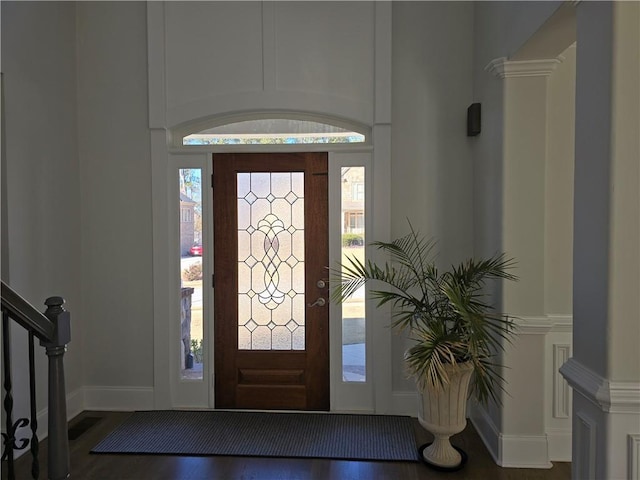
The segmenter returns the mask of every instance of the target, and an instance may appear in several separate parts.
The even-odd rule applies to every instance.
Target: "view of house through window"
[[[342,262],[345,263],[347,257],[353,256],[364,262],[365,258],[365,167],[343,167],[341,171],[342,187],[341,191],[342,237]],[[343,382],[366,382],[366,353],[365,300],[364,287],[351,296],[347,301],[342,304],[342,336]]]
[[[181,345],[181,379],[203,380],[203,295],[202,286],[203,272],[202,257],[203,253],[202,234],[202,202],[201,181],[202,169],[185,168],[179,170],[180,199],[180,263],[181,285],[180,319]]]

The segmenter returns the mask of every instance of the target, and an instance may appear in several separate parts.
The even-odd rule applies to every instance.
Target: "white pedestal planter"
[[[468,395],[468,389],[473,368],[470,362],[453,366],[446,366],[450,380],[449,384],[442,387],[438,390],[428,387],[421,392],[422,404],[419,413],[419,422],[425,429],[434,435],[434,442],[422,451],[423,460],[431,465],[444,469],[455,469],[463,463],[463,455],[451,445],[449,438],[453,435],[461,432],[466,426],[466,407]]]

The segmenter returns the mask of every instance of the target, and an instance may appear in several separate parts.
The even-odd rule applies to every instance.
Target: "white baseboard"
[[[67,417],[67,421],[72,419],[84,410],[84,403],[83,388],[81,387],[66,395]],[[46,407],[37,413],[38,431],[39,440],[42,440],[48,436],[48,407]]]
[[[84,386],[84,410],[109,411],[123,411],[150,410],[154,409],[154,391],[153,387],[102,386]]]
[[[549,460],[553,462],[572,462],[572,431],[569,429],[547,429],[547,436],[549,456]]]
[[[549,457],[548,439],[546,435],[508,435],[500,433],[493,421],[482,407],[476,407],[470,410],[470,419],[495,462],[501,467],[510,468],[526,468],[547,469],[552,467]]]
[[[490,454],[496,464],[501,465],[499,432],[493,421],[482,407],[476,405],[469,409],[469,418]]]
[[[84,387],[81,387],[67,395],[67,417],[69,421],[74,418],[78,415],[85,410],[85,404]]]
[[[392,393],[391,410],[388,414],[397,415],[405,415],[413,417],[417,417],[418,415],[419,398],[417,392],[407,392],[397,391]]]
[[[547,435],[500,435],[501,455],[501,461],[500,466],[508,468],[526,468],[547,469],[553,466],[549,459]]]

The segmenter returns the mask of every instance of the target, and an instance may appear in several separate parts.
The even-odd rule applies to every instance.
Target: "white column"
[[[496,59],[486,69],[504,81],[504,120],[502,174],[502,250],[516,259],[519,282],[504,282],[502,292],[502,311],[517,317],[519,332],[513,343],[507,346],[502,361],[507,367],[504,372],[506,394],[502,395],[502,406],[492,416],[500,419],[500,423],[489,427],[480,425],[486,431],[495,430],[496,441],[487,443],[495,445],[494,456],[498,464],[508,467],[551,468],[551,457],[547,433],[550,398],[554,393],[551,355],[553,351],[548,344],[548,336],[556,326],[554,317],[547,315],[545,304],[546,291],[545,259],[547,200],[547,151],[548,115],[547,109],[548,79],[561,60],[557,59],[518,61]],[[570,436],[566,436],[565,441],[569,450]],[[565,428],[570,433],[569,419]]]
[[[574,356],[560,369],[573,387],[573,459],[572,474],[574,479],[640,479],[640,431],[640,223],[640,5],[636,2],[581,2],[577,8],[576,164],[575,169],[574,270]]]

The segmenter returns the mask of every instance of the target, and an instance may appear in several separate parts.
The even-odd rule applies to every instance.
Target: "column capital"
[[[485,71],[490,73],[501,79],[507,78],[524,77],[544,77],[549,76],[564,59],[561,55],[552,59],[527,60],[517,61],[509,60],[505,57],[501,57],[493,60],[485,67]]]

